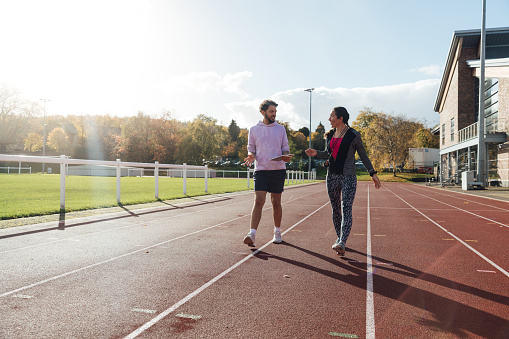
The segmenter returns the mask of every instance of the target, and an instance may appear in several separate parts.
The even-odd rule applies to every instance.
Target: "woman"
[[[360,133],[355,130],[348,125],[349,114],[344,107],[336,107],[331,111],[329,119],[332,129],[325,134],[326,140],[326,151],[318,151],[310,148],[305,151],[307,155],[327,159],[326,165],[328,169],[327,174],[327,189],[333,212],[332,218],[335,230],[338,238],[332,249],[342,256],[345,254],[346,243],[352,226],[352,211],[353,203],[356,191],[357,182],[355,160],[355,152],[357,152],[373,180],[375,188],[380,188],[381,184],[363,146]]]

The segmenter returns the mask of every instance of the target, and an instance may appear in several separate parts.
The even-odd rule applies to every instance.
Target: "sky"
[[[287,122],[296,130],[311,125],[313,131],[320,122],[328,129],[328,116],[334,106],[345,106],[350,113],[350,123],[366,107],[378,112],[404,116],[424,122],[429,128],[439,123],[439,115],[433,108],[453,34],[457,30],[481,29],[482,0],[312,0],[0,0],[0,29],[2,33],[0,59],[0,84],[18,89],[24,98],[46,104],[46,115],[92,115],[133,116],[140,112],[156,117],[167,111],[179,121],[192,121],[199,113],[212,117],[225,127],[233,120],[244,129],[255,124],[262,118],[257,107],[265,98],[278,102],[277,120]],[[486,27],[509,27],[509,0],[486,0]],[[315,88],[311,95],[304,89]]]

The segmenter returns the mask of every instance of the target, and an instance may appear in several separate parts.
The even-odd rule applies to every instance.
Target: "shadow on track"
[[[416,323],[427,327],[438,335],[448,333],[461,338],[469,337],[469,333],[473,333],[481,337],[490,338],[507,338],[509,331],[509,320],[500,317],[425,290],[381,276],[374,272],[373,277],[375,289],[374,293],[409,305],[431,313],[436,320],[420,319],[415,319]],[[366,280],[367,272],[365,263],[354,262],[350,264],[347,257],[339,257],[339,260],[283,241],[282,245],[288,246],[325,261],[351,273],[343,274],[330,270],[322,269],[302,262],[261,251],[254,256],[263,260],[277,260],[315,272],[362,289],[366,289]],[[504,305],[509,305],[509,297],[505,295],[494,294],[483,290],[420,271],[395,262],[389,261],[377,256],[372,256],[373,259],[385,263],[393,264],[389,267],[374,264],[377,270],[383,270],[417,279],[466,293]],[[349,249],[347,251],[367,257],[366,253]]]
[[[118,220],[146,215],[174,210],[180,210],[192,207],[200,206],[232,199],[227,197],[223,197],[220,199],[214,199],[214,201],[206,201],[200,200],[184,206],[174,205],[168,203],[164,203],[172,207],[161,207],[154,210],[136,213],[128,209],[125,205],[119,204],[119,207],[129,214],[125,215],[101,218],[101,216],[94,220],[74,223],[66,226],[65,210],[59,213],[59,218],[57,227],[52,227],[41,229],[22,232],[0,236],[0,240],[4,239],[33,234],[55,230],[64,230],[68,228],[93,224],[107,221]],[[112,212],[115,213],[122,213],[120,212]]]

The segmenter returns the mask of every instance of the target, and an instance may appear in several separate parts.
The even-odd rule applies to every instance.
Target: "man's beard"
[[[275,116],[272,120],[265,112],[265,115],[264,115],[266,119],[269,123],[274,123],[275,121]]]

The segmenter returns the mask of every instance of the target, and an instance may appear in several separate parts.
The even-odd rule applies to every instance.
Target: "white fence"
[[[31,167],[21,167],[21,165],[18,167],[0,167],[0,171],[1,170],[7,170],[7,174],[15,173],[16,172],[19,174],[21,174],[22,170],[28,170],[30,175],[31,173]],[[1,174],[1,171],[0,172]]]
[[[71,159],[63,155],[58,158],[35,156],[5,155],[0,154],[0,161],[13,162],[46,163],[54,163],[60,165],[60,209],[65,211],[65,182],[68,165],[116,166],[116,197],[117,203],[121,204],[121,188],[120,184],[121,172],[121,168],[126,167],[153,168],[155,183],[155,198],[159,199],[159,171],[162,169],[176,169],[182,171],[183,185],[183,195],[187,194],[186,182],[188,170],[197,170],[204,171],[205,187],[205,192],[208,193],[208,187],[209,169],[207,165],[203,166],[198,166],[183,164],[184,165],[170,164],[160,164],[156,161],[155,163],[146,163],[122,162],[119,158],[115,161],[86,160],[80,159]],[[305,174],[307,174],[307,180],[316,180],[316,172],[291,171],[287,171],[287,183],[301,182],[305,180]],[[250,175],[253,171],[249,169],[245,171],[247,179],[247,187],[250,188]]]

